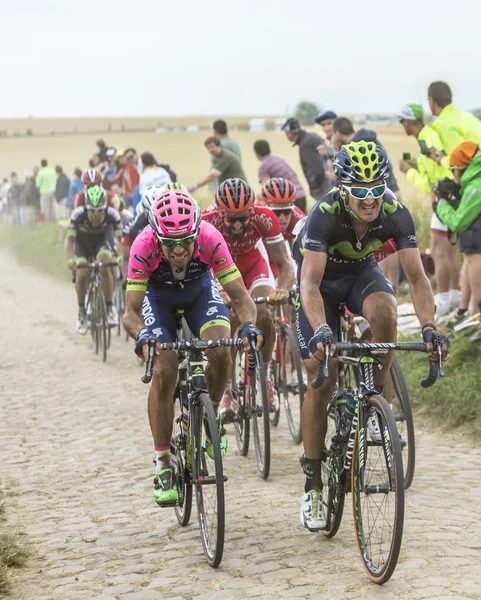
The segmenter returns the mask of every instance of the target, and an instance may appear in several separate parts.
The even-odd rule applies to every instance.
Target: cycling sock
[[[168,447],[161,448],[155,447],[155,452],[156,462],[161,462],[163,466],[168,466],[170,463],[170,446]]]
[[[319,477],[320,475],[321,459],[312,459],[305,457],[303,460],[303,469],[306,476],[305,489],[305,493],[307,493],[313,489],[313,476],[315,471],[317,471]]]
[[[82,305],[79,304],[78,306],[78,310],[80,314],[85,315],[86,313],[85,307],[82,303]]]
[[[112,306],[112,301],[106,301],[106,305],[107,309],[110,309]]]

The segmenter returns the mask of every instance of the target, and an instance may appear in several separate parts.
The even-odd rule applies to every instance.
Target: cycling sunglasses
[[[374,199],[380,198],[385,194],[386,190],[386,184],[382,184],[371,188],[355,186],[352,187],[344,185],[342,186],[347,189],[350,195],[354,198],[358,200],[365,200],[370,193]]]
[[[160,243],[171,249],[178,245],[182,247],[187,247],[194,242],[198,234],[197,233],[181,238],[169,238],[157,236]]]
[[[294,207],[291,205],[292,206],[282,207],[275,207],[267,205],[276,215],[290,216],[292,213]]]
[[[250,220],[252,216],[250,212],[249,214],[240,215],[234,214],[229,215],[225,214],[222,216],[223,220],[226,225],[231,225],[237,222],[239,222],[243,224],[247,224]]]
[[[93,213],[97,213],[96,214],[104,212],[106,207],[105,206],[101,208],[96,208],[91,206],[87,206],[87,210]]]

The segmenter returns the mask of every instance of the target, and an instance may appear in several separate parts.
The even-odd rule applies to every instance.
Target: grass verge
[[[48,225],[31,226],[22,228],[11,226],[5,226],[0,229],[0,248],[9,251],[22,263],[35,268],[42,272],[68,281],[72,276],[67,268],[63,244],[59,239],[60,229],[56,224]]]
[[[410,393],[411,404],[417,408],[428,418],[433,418],[438,423],[442,423],[451,429],[461,427],[478,440],[481,435],[481,367],[479,359],[479,346],[470,342],[468,338],[462,336],[450,337],[452,343],[450,348],[451,358],[445,365],[445,375],[443,379],[439,378],[435,385],[428,389],[421,388],[420,382],[427,375],[428,367],[426,355],[417,353],[401,352],[396,355],[401,363]]]
[[[0,595],[8,594],[11,590],[11,569],[24,567],[29,556],[28,548],[24,540],[24,535],[19,528],[9,524],[6,517],[6,497],[11,495],[9,492],[8,483],[4,483],[0,489]]]

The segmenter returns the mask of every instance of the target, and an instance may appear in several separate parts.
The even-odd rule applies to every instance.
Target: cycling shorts
[[[250,250],[247,254],[238,255],[235,260],[236,265],[243,279],[245,286],[251,295],[255,287],[264,286],[268,286],[274,289],[276,288],[275,279],[270,268],[268,260],[264,257],[256,246]]]
[[[320,289],[325,309],[326,320],[334,334],[336,340],[340,339],[339,322],[339,305],[345,301],[348,308],[353,314],[362,315],[362,307],[365,299],[373,293],[385,292],[395,296],[392,286],[376,263],[371,262],[361,269],[354,275],[347,276],[337,280],[322,280]],[[298,276],[296,286],[296,329],[303,360],[309,358],[308,343],[313,336],[314,332],[304,312],[302,305],[299,300],[300,276]]]
[[[149,281],[142,308],[142,317],[145,325],[151,334],[157,338],[159,342],[176,342],[176,313],[181,310],[189,328],[193,333],[195,337],[200,337],[205,330],[213,326],[224,326],[229,330],[224,337],[230,337],[230,322],[227,310],[219,294],[215,280],[210,271],[200,278],[187,283],[182,287],[175,285],[160,285],[154,281]]]
[[[106,236],[92,236],[90,239],[82,238],[78,236],[75,239],[75,258],[82,258],[89,262],[97,258],[99,254],[106,254],[112,257],[112,249],[108,241]]]
[[[481,254],[481,221],[478,220],[466,231],[458,235],[459,241],[459,248],[461,253],[466,254]]]

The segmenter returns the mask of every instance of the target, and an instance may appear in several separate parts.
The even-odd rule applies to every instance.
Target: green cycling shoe
[[[227,455],[228,442],[225,429],[219,416],[216,418],[218,425],[221,454],[221,458],[223,458]],[[210,459],[214,460],[214,448],[210,437],[210,433],[208,428],[206,425],[205,429],[206,435],[206,442],[205,446],[206,452]]]
[[[166,467],[154,476],[154,501],[160,506],[168,506],[175,505],[179,498],[178,496],[178,492],[174,476],[174,471],[172,467]]]

